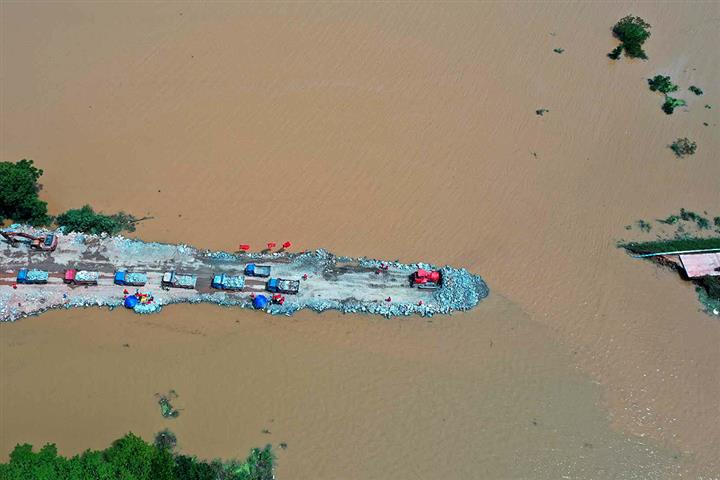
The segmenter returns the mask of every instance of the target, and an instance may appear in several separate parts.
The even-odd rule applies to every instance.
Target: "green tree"
[[[44,171],[35,167],[32,160],[23,159],[15,163],[9,162],[0,162],[0,220],[8,218],[18,222],[34,225],[44,225],[50,222],[51,218],[47,215],[47,203],[38,198],[39,187],[38,181]]]
[[[69,459],[58,455],[55,445],[47,444],[36,453],[32,451],[32,446],[27,444],[17,445],[10,455],[10,462],[0,465],[0,480],[6,480],[173,480],[273,480],[274,455],[269,444],[263,449],[253,449],[245,462],[235,460],[225,461],[219,460],[203,461],[191,456],[175,454],[169,449],[150,444],[132,433],[128,433],[103,451],[88,450]]]
[[[105,451],[104,458],[115,467],[116,471],[123,476],[135,480],[153,480],[150,474],[152,470],[151,463],[154,456],[154,448],[141,438],[129,432],[128,434],[112,443],[112,446]]]
[[[651,25],[646,22],[641,18],[628,15],[616,23],[612,30],[615,37],[622,43],[607,55],[612,59],[617,60],[623,51],[629,58],[639,58],[645,60],[648,58],[642,47],[643,43],[649,38]]]
[[[67,231],[72,231],[91,234],[98,234],[107,233],[113,235],[117,234],[124,230],[131,231],[135,231],[135,224],[138,220],[131,215],[122,212],[112,215],[105,215],[100,213],[96,213],[88,204],[78,209],[71,209],[57,216],[56,223]]]

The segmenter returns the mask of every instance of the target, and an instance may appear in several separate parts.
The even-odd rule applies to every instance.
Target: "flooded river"
[[[712,478],[720,475],[720,321],[700,312],[693,289],[670,273],[627,257],[614,242],[642,235],[623,228],[638,219],[662,218],[683,208],[720,215],[720,176],[718,122],[720,73],[718,3],[566,4],[253,4],[203,3],[153,4],[25,3],[0,3],[1,160],[33,159],[44,170],[42,195],[53,213],[88,203],[101,211],[153,216],[135,234],[145,240],[188,244],[217,250],[291,240],[297,249],[325,248],[348,255],[455,265],[484,276],[491,296],[470,312],[433,318],[383,319],[353,315],[300,313],[288,319],[206,305],[166,307],[157,317],[94,309],[53,312],[0,327],[0,454],[5,458],[17,442],[55,442],[65,455],[104,446],[130,429],[146,437],[167,426],[178,434],[181,450],[205,457],[244,455],[252,445],[288,443],[278,454],[279,479],[492,478]],[[628,12],[640,15],[654,27],[646,45],[649,61],[609,60],[605,55],[616,45],[609,28]],[[648,90],[646,77],[670,74],[690,106],[668,117],[660,109],[662,98]],[[181,416],[163,420],[153,394],[176,389]],[[678,161],[666,146],[680,135],[697,141],[698,154]],[[706,90],[702,98],[684,91],[693,84]]]

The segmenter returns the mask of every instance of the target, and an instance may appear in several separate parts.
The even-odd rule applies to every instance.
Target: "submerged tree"
[[[673,151],[677,157],[681,158],[687,155],[693,155],[696,151],[697,145],[694,141],[690,141],[687,137],[682,137],[684,138],[679,138],[669,146]],[[681,217],[685,220],[686,213],[681,209]]]
[[[669,95],[670,93],[678,91],[679,87],[671,81],[670,76],[656,75],[656,76],[648,80],[648,84],[651,91],[656,91],[661,93],[665,96],[665,101],[662,106],[662,110],[668,115],[672,114],[677,107],[685,106],[686,104],[685,100],[675,98]]]
[[[620,20],[612,29],[614,36],[622,43],[607,55],[612,59],[617,61],[624,50],[627,56],[631,58],[639,58],[645,60],[648,58],[642,47],[643,43],[649,38],[651,25],[646,22],[641,18],[628,15]]]
[[[649,87],[651,91],[658,91],[664,94],[666,94],[677,91],[679,87],[672,83],[670,76],[656,75],[656,76],[648,80]]]
[[[681,99],[677,99],[670,96],[666,96],[665,101],[662,106],[662,110],[668,115],[672,114],[677,107],[681,107],[686,105],[686,101]]]

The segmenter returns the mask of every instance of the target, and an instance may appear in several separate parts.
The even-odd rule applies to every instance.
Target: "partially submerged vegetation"
[[[677,91],[679,87],[675,84],[672,83],[670,76],[656,75],[656,76],[648,80],[649,87],[651,91],[658,91],[664,94],[668,94]]]
[[[156,394],[161,411],[161,415],[165,418],[174,418],[178,417],[180,413],[179,410],[175,409],[170,402],[178,397],[177,393],[173,390],[169,390],[171,391],[166,394]]]
[[[648,58],[642,47],[644,43],[650,36],[649,30],[652,26],[641,18],[636,16],[628,15],[616,23],[612,30],[613,34],[621,43],[607,55],[614,60],[619,59],[622,53],[631,58],[639,58],[645,60]]]
[[[116,235],[124,231],[131,232],[135,230],[135,224],[140,220],[133,216],[122,212],[111,215],[107,215],[95,212],[90,205],[85,205],[79,209],[71,209],[57,216],[56,221],[57,225],[64,228],[67,232],[75,231],[90,234],[99,234],[106,233],[110,235]]]
[[[664,112],[669,115],[673,114],[675,109],[679,107],[686,106],[687,104],[685,100],[676,98],[666,95],[665,97],[665,101],[661,107]]]
[[[670,93],[678,91],[679,87],[671,81],[670,76],[656,75],[656,76],[648,80],[649,87],[651,91],[658,91],[664,95],[665,101],[662,106],[662,110],[668,115],[673,113],[676,108],[687,105],[686,104],[685,100],[675,98],[669,95]]]
[[[10,454],[9,462],[0,464],[0,478],[4,480],[24,480],[28,479],[49,480],[117,480],[272,480],[275,458],[270,444],[262,449],[254,448],[244,461],[215,459],[211,461],[201,460],[194,456],[185,455],[174,451],[175,444],[150,444],[132,433],[128,433],[123,437],[113,442],[110,447],[104,450],[87,450],[81,454],[69,458],[58,455],[56,444],[48,443],[35,453],[31,444],[18,444]]]
[[[687,155],[692,155],[696,153],[697,147],[696,142],[690,140],[686,137],[682,137],[684,138],[679,138],[669,146],[673,151],[677,157],[681,158]]]
[[[633,242],[621,243],[619,246],[634,254],[642,255],[645,254],[654,254],[687,251],[720,249],[720,238],[696,238],[691,237],[687,238],[679,238],[641,242]]]
[[[684,279],[688,279],[686,274],[679,260],[679,255],[685,253],[703,253],[720,252],[720,236],[707,236],[708,232],[714,231],[720,235],[720,215],[712,218],[682,208],[678,214],[674,214],[662,219],[655,220],[660,224],[676,227],[674,237],[666,238],[660,238],[650,241],[639,241],[622,242],[617,245],[634,255],[646,257],[663,266],[670,267],[680,272]],[[694,284],[699,299],[704,306],[706,311],[716,315],[720,315],[720,276],[705,276],[689,278]],[[637,224],[650,224],[641,220]],[[641,230],[648,232],[641,225]],[[692,233],[687,232],[692,229]]]
[[[49,215],[47,209],[47,203],[39,199],[38,194],[42,187],[38,182],[43,173],[42,169],[35,168],[33,160],[24,159],[17,162],[0,162],[0,224],[7,218],[14,222],[38,226],[48,226],[54,222],[57,226],[63,227],[67,232],[73,231],[90,234],[105,234],[116,235],[124,231],[131,232],[135,230],[135,224],[147,218],[139,219],[123,212],[111,215],[107,215],[95,212],[88,204],[78,209],[72,209],[60,214],[55,218]]]

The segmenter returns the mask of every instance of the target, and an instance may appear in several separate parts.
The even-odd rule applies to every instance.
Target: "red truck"
[[[71,269],[65,271],[64,279],[64,283],[74,285],[97,285],[99,275],[97,271],[90,271]]]

